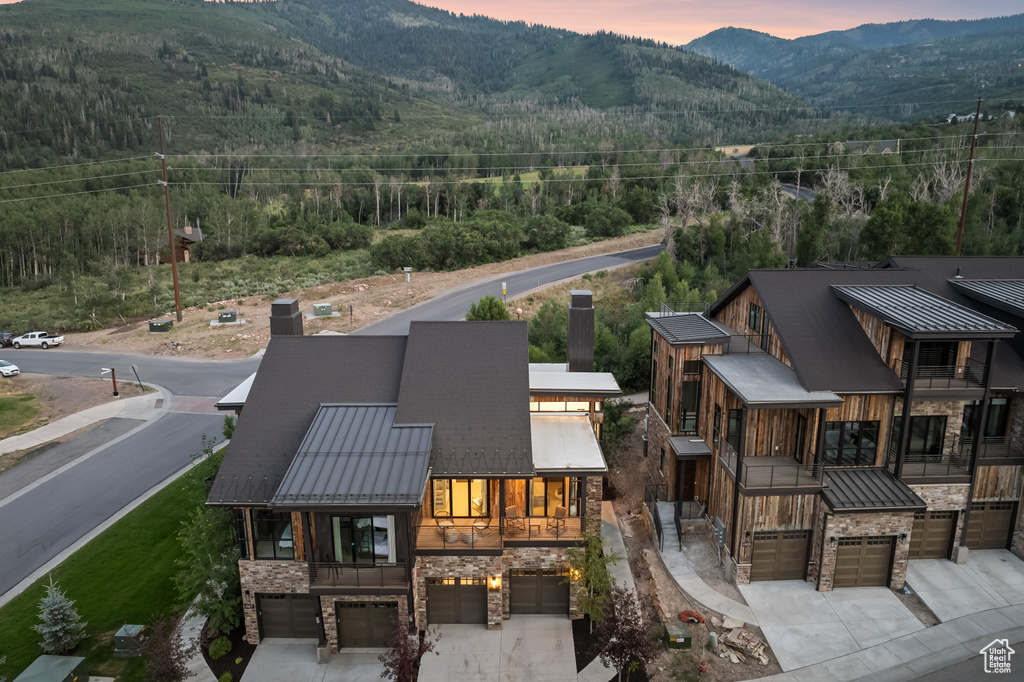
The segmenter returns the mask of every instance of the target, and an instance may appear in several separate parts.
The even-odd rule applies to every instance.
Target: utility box
[[[666,645],[671,649],[688,649],[692,648],[692,637],[691,632],[687,624],[680,622],[666,622],[664,628]]]
[[[141,652],[142,643],[144,639],[145,625],[125,624],[120,629],[114,636],[114,655],[118,657],[132,657],[139,656]]]
[[[38,658],[16,678],[13,682],[87,682],[90,680],[85,658],[69,656],[43,655]]]
[[[218,322],[223,324],[224,323],[233,323],[237,321],[237,310],[225,310],[218,313]]]
[[[173,321],[169,320],[163,320],[159,321],[149,321],[149,333],[165,333],[170,331],[173,325]]]
[[[331,303],[321,303],[319,304],[314,304],[314,316],[332,316],[333,312]]]

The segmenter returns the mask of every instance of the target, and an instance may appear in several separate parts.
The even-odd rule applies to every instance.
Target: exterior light
[[[835,536],[833,536],[829,538],[829,542],[831,546],[836,546],[837,540]]]
[[[569,576],[572,581],[577,581],[581,578],[581,573],[580,569],[574,568],[570,568],[569,572]]]
[[[500,590],[502,586],[502,578],[499,574],[498,576],[488,576],[488,588],[491,590]]]

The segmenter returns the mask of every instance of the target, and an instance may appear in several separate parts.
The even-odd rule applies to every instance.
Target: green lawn
[[[35,418],[38,412],[38,407],[35,396],[23,394],[15,394],[6,396],[0,396],[0,437],[15,433]]]
[[[215,471],[220,458],[214,456],[159,492],[85,546],[53,571],[52,575],[76,606],[87,626],[88,637],[74,653],[87,658],[90,674],[117,678],[118,682],[144,681],[145,673],[142,658],[113,658],[113,636],[124,622],[148,624],[152,613],[172,611],[177,600],[172,578],[175,571],[174,561],[182,554],[175,534],[189,512],[204,501],[206,493],[204,479]],[[6,665],[0,667],[0,676],[12,680],[40,654],[39,637],[31,627],[38,623],[38,603],[45,593],[45,577],[0,609],[0,657],[7,655]]]

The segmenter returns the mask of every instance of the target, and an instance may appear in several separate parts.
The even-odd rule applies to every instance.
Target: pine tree
[[[64,654],[74,649],[86,636],[85,629],[87,624],[81,621],[81,617],[74,607],[75,601],[68,599],[51,576],[46,595],[40,602],[40,611],[39,616],[42,623],[32,628],[43,636],[42,648],[48,654]]]

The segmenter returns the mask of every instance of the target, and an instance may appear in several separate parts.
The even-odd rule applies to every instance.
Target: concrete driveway
[[[384,667],[377,657],[385,649],[350,649],[331,655],[327,664],[318,664],[316,656],[317,639],[275,639],[267,638],[257,647],[240,682],[281,682],[286,680],[290,682],[380,682]]]
[[[842,588],[829,592],[818,592],[812,583],[800,581],[772,581],[755,583],[739,587],[784,671],[793,670],[844,656],[925,628],[887,587]]]
[[[564,616],[517,615],[503,622],[503,630],[486,630],[482,625],[445,625],[437,626],[442,636],[436,646],[437,655],[430,653],[422,658],[418,682],[565,682],[577,679],[571,621]]]
[[[907,582],[942,622],[1010,605],[1024,604],[1024,562],[1007,550],[970,550],[966,565],[959,565],[944,559],[913,560],[908,563]]]

